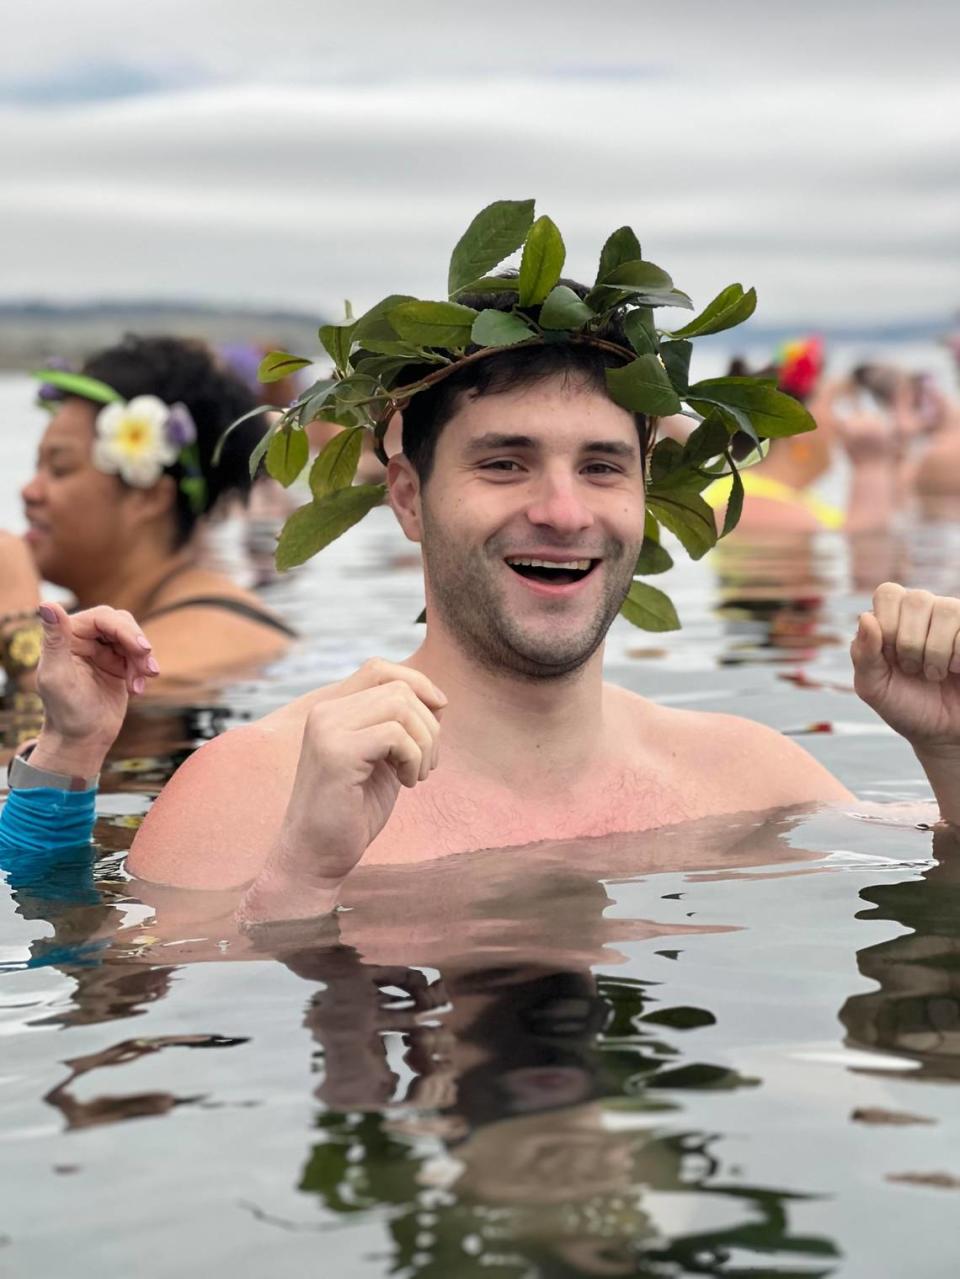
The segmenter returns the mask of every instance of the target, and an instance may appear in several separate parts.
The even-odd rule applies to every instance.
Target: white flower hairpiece
[[[164,469],[177,461],[183,451],[196,441],[196,427],[188,409],[183,404],[167,405],[158,396],[140,395],[126,402],[120,401],[108,404],[98,413],[95,424],[96,434],[92,455],[93,464],[102,472],[119,475],[128,484],[138,487],[150,487],[158,481]]]

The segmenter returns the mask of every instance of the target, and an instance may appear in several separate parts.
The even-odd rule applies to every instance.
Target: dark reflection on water
[[[322,1050],[323,1081],[316,1094],[326,1107],[316,1120],[317,1137],[302,1171],[298,1187],[338,1216],[387,1208],[392,1250],[386,1270],[412,1277],[501,1275],[512,1276],[730,1274],[733,1254],[778,1258],[777,1274],[830,1272],[808,1266],[837,1257],[830,1239],[797,1235],[790,1226],[791,1193],[730,1183],[709,1132],[659,1129],[660,1116],[676,1110],[685,1089],[739,1089],[758,1085],[661,1036],[660,1026],[691,1033],[715,1020],[707,1009],[663,1006],[650,998],[654,983],[582,970],[466,969],[430,982],[418,970],[377,968],[343,947],[286,961],[325,986],[311,1002],[306,1022]],[[649,1199],[652,1191],[690,1197],[690,1230],[665,1232]],[[713,1230],[695,1229],[700,1203],[694,1196],[722,1199],[738,1223]],[[418,1159],[415,1140],[423,1132],[444,1137],[448,1159]],[[414,1076],[406,1089],[385,1055],[388,1037],[401,1045],[403,1068]],[[799,1271],[781,1263],[791,1255],[803,1264]]]
[[[879,989],[850,997],[839,1013],[851,1043],[906,1055],[920,1067],[910,1078],[949,1081],[960,1080],[960,838],[942,830],[936,834],[935,851],[940,863],[920,880],[883,884],[864,890],[861,896],[873,906],[860,917],[890,920],[910,931],[857,953],[860,972],[877,983]]]
[[[829,1235],[796,1228],[795,1207],[821,1197],[819,1187],[751,1183],[719,1148],[723,1133],[684,1121],[685,1098],[714,1093],[752,1093],[764,1082],[712,1057],[702,1033],[716,1029],[717,1015],[709,1006],[672,1000],[662,975],[644,977],[638,963],[617,973],[625,942],[663,938],[663,954],[677,955],[685,937],[729,934],[728,924],[610,918],[608,891],[596,876],[682,866],[717,881],[733,866],[793,865],[804,856],[784,842],[794,818],[747,823],[738,817],[658,833],[466,856],[415,869],[371,868],[360,878],[353,909],[309,943],[274,939],[249,958],[269,956],[312,987],[302,1019],[314,1045],[318,1109],[299,1172],[273,1168],[322,1209],[325,1227],[373,1214],[387,1235],[378,1271],[426,1279],[446,1276],[832,1274],[840,1249]],[[182,966],[150,962],[179,940],[156,925],[166,942],[146,949],[120,925],[129,892],[111,857],[96,866],[90,853],[52,865],[25,858],[7,869],[21,915],[51,922],[55,934],[33,944],[32,965],[56,965],[76,982],[68,1008],[30,1023],[68,1028],[142,1015],[167,997]],[[184,1087],[182,1049],[242,1046],[244,1038],[210,1031],[127,1037],[65,1063],[65,1073],[43,1097],[72,1132],[216,1104],[207,1092]],[[158,1055],[168,1067],[169,1084],[148,1089],[118,1088],[116,1069]],[[194,931],[195,958],[214,959],[217,933],[206,950]]]

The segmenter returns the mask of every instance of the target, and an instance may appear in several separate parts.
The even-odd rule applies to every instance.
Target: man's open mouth
[[[580,581],[588,575],[599,563],[599,559],[573,559],[565,561],[551,561],[528,557],[512,556],[506,558],[506,564],[519,575],[538,582],[555,585],[565,585]]]

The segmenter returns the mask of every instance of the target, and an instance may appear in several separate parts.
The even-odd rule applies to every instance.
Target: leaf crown
[[[366,431],[371,431],[380,457],[388,422],[413,396],[468,364],[519,345],[560,341],[581,342],[604,348],[620,360],[605,372],[610,398],[631,412],[653,418],[683,413],[699,422],[684,444],[662,438],[650,452],[644,540],[623,615],[645,630],[670,630],[680,625],[668,596],[638,578],[668,570],[673,561],[661,542],[661,528],[669,530],[696,560],[736,526],[742,509],[743,488],[732,446],[735,436],[747,437],[759,457],[766,441],[814,429],[815,422],[799,402],[778,390],[774,379],[748,376],[690,381],[692,340],[732,328],[753,315],[756,292],[731,283],[687,324],[669,331],[654,321],[657,308],[695,308],[665,270],[644,258],[639,240],[630,226],[616,229],[603,244],[594,285],[578,292],[561,280],[567,252],[560,231],[548,216],[535,217],[534,200],[500,200],[479,211],[455,246],[449,266],[446,301],[391,294],[357,318],[348,305],[345,323],[320,327],[319,340],[333,364],[332,374],[314,383],[284,410],[249,458],[252,475],[265,457],[267,471],[284,485],[294,483],[310,457],[304,427],[318,417],[345,427],[317,456],[308,473],[312,500],[291,514],[279,536],[276,561],[281,571],[305,562],[385,500],[384,484],[353,484]],[[261,382],[278,381],[316,362],[278,350],[266,356],[258,371]],[[728,475],[733,483],[721,530],[702,495],[707,486]],[[502,263],[520,251],[519,271],[503,272]]]

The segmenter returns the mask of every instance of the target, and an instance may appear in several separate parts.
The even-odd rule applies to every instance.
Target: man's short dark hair
[[[415,394],[403,408],[402,448],[423,484],[431,477],[440,430],[454,415],[465,396],[476,397],[524,388],[557,376],[607,395],[606,369],[622,366],[625,360],[613,352],[586,343],[562,340],[506,348],[496,355],[467,364],[429,388]],[[510,311],[516,301],[516,293],[460,295],[457,300],[468,306]],[[642,414],[634,414],[644,464],[654,428],[653,420]],[[610,326],[596,336],[630,349],[628,341],[619,326]],[[434,366],[405,371],[404,382],[436,370]],[[589,290],[573,280],[560,281],[583,298]]]

